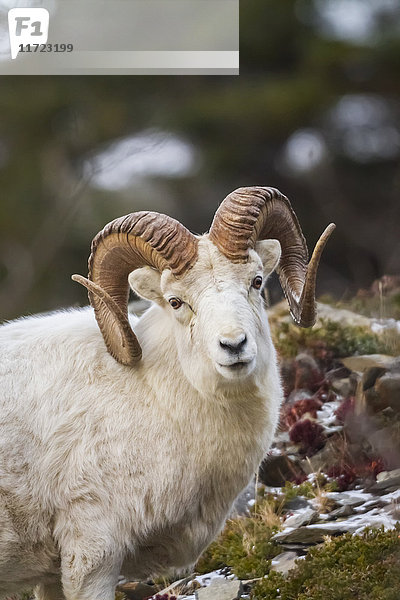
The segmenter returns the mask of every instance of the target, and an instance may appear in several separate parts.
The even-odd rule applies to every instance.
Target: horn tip
[[[87,287],[87,282],[88,282],[87,278],[86,278],[81,275],[77,274],[73,274],[72,276],[71,274],[71,279],[76,282]]]
[[[336,224],[334,223],[330,223],[326,228],[324,232],[325,235],[329,235],[330,236],[332,232],[336,229]]]

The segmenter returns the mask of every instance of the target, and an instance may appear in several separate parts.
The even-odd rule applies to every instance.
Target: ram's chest
[[[142,496],[144,514],[148,533],[140,539],[140,544],[135,554],[135,560],[131,559],[126,562],[124,574],[130,573],[136,576],[147,577],[153,573],[186,566],[191,562],[195,562],[200,553],[213,540],[220,529],[235,498],[251,477],[254,471],[254,466],[258,460],[258,450],[254,449],[249,455],[249,448],[242,447],[238,452],[238,439],[235,444],[227,443],[225,448],[221,443],[202,448],[194,441],[192,448],[186,447],[185,459],[179,467],[170,448],[169,461],[164,463],[163,472],[158,471],[158,482]],[[146,572],[140,571],[145,566]]]
[[[158,476],[157,489],[162,490],[183,505],[185,511],[196,502],[209,505],[210,509],[213,503],[229,505],[248,481],[262,457],[265,444],[266,427],[255,423],[251,429],[238,420],[228,418],[224,419],[193,422],[188,419],[185,424],[186,432],[179,432],[176,427],[166,428],[164,435],[160,435],[160,440],[155,442],[154,450],[158,450],[160,458],[159,468],[156,468]],[[179,509],[175,504],[174,513]]]
[[[197,557],[204,547],[210,543],[220,528],[236,497],[251,478],[262,456],[265,440],[261,430],[251,431],[238,425],[235,431],[209,426],[206,434],[202,427],[188,435],[166,435],[167,426],[153,443],[153,457],[160,457],[152,463],[152,469],[143,480],[140,490],[140,502],[143,521],[138,528],[140,532],[147,530],[147,535],[141,539],[140,555],[146,554],[145,563],[151,562],[157,557],[158,565],[154,565],[154,569],[186,564]]]

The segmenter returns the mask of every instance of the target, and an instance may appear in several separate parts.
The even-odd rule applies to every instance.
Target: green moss
[[[297,497],[302,496],[306,498],[311,498],[315,497],[315,490],[313,485],[311,482],[307,481],[298,485],[291,482],[287,481],[282,491],[284,503],[283,501],[284,506],[291,500]]]
[[[282,357],[294,357],[301,351],[308,350],[317,357],[325,351],[329,351],[333,359],[358,354],[364,354],[385,353],[391,350],[385,340],[364,327],[358,326],[343,326],[339,323],[329,320],[321,320],[321,326],[310,329],[302,329],[291,323],[277,323],[272,331],[276,348]]]
[[[281,600],[354,600],[397,600],[400,596],[400,524],[390,531],[368,529],[360,536],[345,535],[330,539],[321,546],[311,548],[305,559],[297,561],[297,566],[285,577],[279,573],[273,572],[255,586],[251,594],[252,600],[269,600],[277,598]]]
[[[272,558],[280,553],[282,549],[270,538],[279,530],[276,525],[271,525],[262,506],[259,506],[260,513],[249,517],[242,517],[227,521],[225,528],[220,535],[208,548],[200,558],[195,569],[200,573],[205,573],[226,567],[240,579],[247,579],[260,577],[269,572]]]

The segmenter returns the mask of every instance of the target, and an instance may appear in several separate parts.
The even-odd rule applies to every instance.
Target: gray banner
[[[239,70],[239,0],[15,0],[0,0],[0,74],[42,75],[49,74],[180,74],[238,74]]]

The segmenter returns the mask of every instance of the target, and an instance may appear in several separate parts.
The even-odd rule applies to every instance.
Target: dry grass
[[[283,505],[279,508],[274,507],[271,503],[267,502],[262,502],[259,506],[256,514],[267,527],[271,529],[275,527],[281,530],[282,526],[282,520],[281,516]]]

